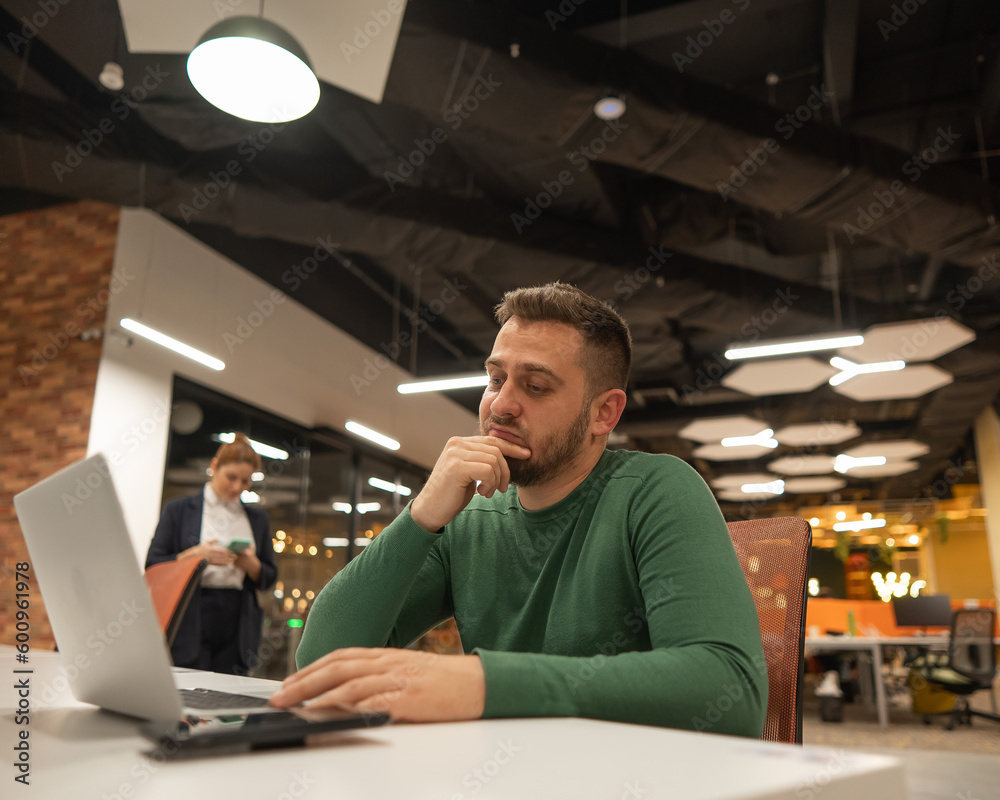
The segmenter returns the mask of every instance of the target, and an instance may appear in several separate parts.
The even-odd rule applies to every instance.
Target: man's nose
[[[499,417],[507,417],[520,415],[520,402],[517,390],[511,381],[506,381],[501,388],[499,392],[492,402],[490,408],[493,415]]]

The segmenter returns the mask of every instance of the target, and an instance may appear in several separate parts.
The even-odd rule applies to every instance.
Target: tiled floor
[[[975,717],[971,727],[962,726],[950,731],[944,729],[944,720],[936,717],[929,726],[907,709],[891,708],[889,728],[883,729],[878,726],[874,709],[863,706],[860,702],[844,704],[844,721],[840,723],[825,723],[820,720],[819,707],[807,680],[803,714],[803,744],[883,754],[903,759],[905,766],[910,800],[1000,800],[1000,723]],[[990,698],[984,693],[975,698],[972,707],[990,711]]]

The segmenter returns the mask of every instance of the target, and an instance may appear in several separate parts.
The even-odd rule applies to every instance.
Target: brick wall
[[[0,644],[15,643],[14,570],[17,562],[30,561],[13,506],[13,495],[86,454],[92,405],[102,342],[100,337],[81,339],[80,333],[103,330],[119,215],[118,207],[85,201],[0,218],[0,426]],[[36,583],[31,582],[31,648],[50,649],[55,645]]]

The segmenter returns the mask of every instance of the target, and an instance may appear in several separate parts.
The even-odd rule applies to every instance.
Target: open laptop
[[[14,502],[53,632],[76,699],[114,711],[157,722],[175,722],[187,716],[229,715],[268,711],[266,696],[252,690],[243,695],[177,689],[166,642],[136,557],[106,459],[100,453],[75,463],[15,496]]]

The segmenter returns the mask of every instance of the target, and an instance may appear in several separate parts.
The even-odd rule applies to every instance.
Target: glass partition
[[[177,376],[174,382],[168,460],[163,491],[163,505],[173,498],[201,491],[208,478],[208,465],[226,433],[244,432],[262,455],[263,467],[243,502],[256,504],[268,514],[278,570],[276,586],[257,595],[265,617],[259,660],[251,674],[279,680],[294,670],[294,654],[311,604],[324,585],[396,517],[427,477],[426,470],[390,455],[378,453],[364,444],[326,430],[312,431]]]

